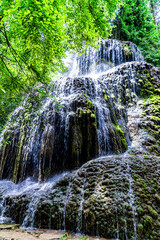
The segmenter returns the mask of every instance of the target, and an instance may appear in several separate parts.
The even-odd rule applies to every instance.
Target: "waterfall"
[[[81,192],[81,196],[80,205],[78,211],[77,226],[76,232],[79,234],[83,232],[83,211],[84,195],[85,191],[86,179],[86,172],[84,172],[84,179]]]
[[[74,69],[72,72],[72,76],[79,75],[94,74],[105,72],[115,66],[117,66],[123,63],[131,61],[144,61],[144,59],[141,52],[137,47],[136,45],[130,42],[123,42],[113,39],[107,41],[103,40],[99,43],[99,45],[98,49],[91,48],[91,47],[83,54],[79,56],[76,56],[77,64],[77,68],[76,68],[74,64]],[[78,70],[75,71],[75,69],[78,69]]]
[[[11,115],[10,122],[1,135],[0,142],[2,158],[0,165],[0,178],[9,178],[16,182],[24,180],[28,176],[42,181],[46,179],[62,169],[70,169],[81,166],[85,162],[95,157],[107,154],[121,153],[126,150],[126,145],[130,143],[130,138],[127,124],[127,114],[125,110],[126,105],[134,105],[138,98],[139,92],[136,80],[138,70],[133,61],[139,61],[144,61],[140,51],[135,44],[128,42],[121,42],[113,39],[106,41],[102,40],[98,49],[89,48],[86,53],[79,56],[71,56],[72,64],[67,64],[69,70],[68,77],[63,77],[57,80],[56,87],[54,94],[58,96],[57,102],[52,98],[53,94],[52,89],[54,84],[50,84],[49,89],[45,89],[42,84],[37,85],[34,90],[34,94],[28,95],[20,107]],[[41,91],[49,91],[48,97],[42,100],[40,109],[37,107],[36,96],[40,96]],[[116,143],[113,138],[121,128],[124,133],[124,138],[126,142],[119,142],[119,137],[116,137]],[[119,65],[128,61],[133,62],[120,68]],[[11,144],[3,148],[5,142]],[[29,110],[31,105],[33,105],[33,109]],[[10,166],[6,165],[6,159]],[[13,131],[14,137],[10,135]],[[12,149],[7,150],[8,146]],[[57,104],[60,105],[57,110]],[[16,145],[19,146],[17,151]],[[70,139],[73,139],[71,143]]]
[[[0,194],[0,223],[11,221],[19,222],[23,228],[46,227],[57,229],[74,231],[78,233],[83,233],[127,240],[132,238],[138,240],[138,233],[137,200],[139,196],[135,191],[136,182],[134,178],[136,174],[130,153],[135,149],[141,153],[148,153],[144,146],[150,146],[152,140],[142,126],[143,101],[141,99],[141,88],[145,83],[142,78],[147,76],[155,71],[151,65],[145,63],[141,53],[135,44],[128,42],[122,42],[113,39],[106,41],[102,40],[97,49],[90,48],[80,55],[76,53],[70,55],[66,62],[68,73],[57,79],[56,83],[51,82],[47,89],[41,83],[33,89],[33,93],[28,94],[24,102],[12,114],[6,127],[0,137]],[[40,103],[36,100],[36,96],[40,97],[42,91],[47,92],[46,97],[42,97]],[[139,157],[138,159],[140,166],[143,165]],[[152,78],[156,79],[155,74]]]
[[[28,195],[28,203],[24,218],[22,224],[22,228],[28,227],[29,229],[33,229],[34,227],[34,222],[35,212],[37,208],[37,206],[41,198],[46,195],[48,190],[52,188],[56,183],[65,177],[68,173],[69,172],[64,172],[61,174],[56,175],[43,184],[40,184],[34,181],[30,178],[27,178],[26,180],[19,184],[14,184],[13,182],[4,180],[2,181],[1,182],[0,195],[2,199],[0,205],[0,221],[1,223],[6,222],[10,222],[12,218],[5,217],[6,209],[5,203],[5,199],[9,197],[13,198],[13,199],[17,197],[22,196]]]
[[[64,207],[63,218],[63,229],[66,230],[66,210],[69,200],[69,199],[71,195],[71,187],[72,181],[70,181],[69,184],[67,191],[66,196]]]

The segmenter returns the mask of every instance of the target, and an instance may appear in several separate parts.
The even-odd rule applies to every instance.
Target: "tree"
[[[159,0],[150,0],[151,11],[154,21],[154,25],[155,23],[156,30],[158,30],[157,17],[158,16],[156,16],[158,11],[159,11],[160,4]]]
[[[131,41],[138,45],[139,48],[141,49],[146,61],[152,63],[157,66],[159,66],[160,62],[160,31],[158,28],[156,31],[156,25],[155,27],[154,19],[151,12],[150,3],[148,0],[123,0],[123,5],[115,22],[116,27],[114,31],[114,34],[118,39],[127,41]]]
[[[113,18],[115,12],[120,1],[107,0],[84,0],[83,2],[80,0],[30,0],[27,1],[21,0],[12,1],[14,0],[5,0],[1,2],[1,23],[0,27],[1,49],[1,63],[12,78],[16,75],[11,66],[12,64],[16,65],[17,70],[21,69],[24,72],[30,74],[39,80],[45,79],[51,68],[54,69],[59,65],[61,59],[64,55],[66,49],[71,48],[78,49],[78,50],[82,48],[85,41],[85,45],[93,44],[99,37],[108,37],[111,31],[110,19]]]
[[[66,50],[71,49],[80,50],[87,46],[95,43],[99,37],[107,37],[110,35],[112,27],[110,21],[115,15],[118,6],[122,0],[60,0],[4,0],[0,2],[0,87],[0,121],[2,122],[3,115],[7,115],[16,105],[8,107],[7,105],[11,102],[19,102],[19,100],[29,86],[34,85],[39,82],[48,83],[50,72],[62,67],[62,62],[61,60],[65,55]]]

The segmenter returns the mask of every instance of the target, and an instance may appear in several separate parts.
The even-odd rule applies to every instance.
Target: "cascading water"
[[[66,197],[64,206],[63,217],[63,230],[66,230],[66,225],[65,227],[66,219],[66,208],[68,204],[70,196],[71,196],[71,186],[72,182],[70,180],[69,185],[67,190]]]
[[[83,230],[83,211],[84,195],[85,191],[86,179],[86,172],[84,172],[84,181],[82,187],[81,195],[80,206],[78,210],[78,213],[77,226],[76,232],[80,234]]]
[[[130,42],[121,42],[114,39],[113,39],[106,41],[102,40],[99,44],[100,46],[98,50],[91,48],[85,52],[86,53],[78,57],[77,58],[77,67],[78,71],[73,72],[77,75],[85,75],[91,73],[92,75],[98,73],[104,72],[115,66],[117,66],[125,62],[134,61],[144,61],[144,59],[141,52],[137,47],[136,45]]]
[[[31,176],[42,181],[55,173],[65,169],[71,169],[79,166],[90,159],[100,155],[125,152],[126,148],[125,140],[129,143],[130,139],[127,126],[127,117],[126,112],[123,106],[127,104],[135,104],[138,92],[138,86],[136,82],[136,66],[132,63],[128,63],[125,68],[110,69],[103,75],[96,75],[92,72],[90,77],[71,77],[62,78],[57,81],[57,95],[60,97],[58,101],[61,106],[59,111],[56,110],[56,105],[53,99],[49,97],[42,102],[41,110],[37,110],[37,104],[35,96],[39,97],[38,93],[45,90],[41,84],[37,86],[34,94],[28,96],[22,105],[13,114],[10,120],[11,124],[4,131],[1,138],[1,145],[9,138],[10,144],[3,149],[1,153],[1,161],[0,165],[1,171],[1,178],[9,178],[16,182],[24,180],[27,176]],[[110,40],[101,45],[101,49],[97,51],[90,49],[88,55],[83,55],[77,59],[77,65],[73,69],[78,69],[78,73],[72,72],[70,69],[69,74],[77,75],[90,73],[90,65],[92,65],[90,58],[96,62],[98,67],[100,62],[108,56],[113,63],[113,66],[126,61],[127,56],[122,49],[128,46],[131,60],[142,60],[140,51],[136,49],[136,54],[130,50],[133,49],[132,44],[121,43],[115,40]],[[119,141],[119,137],[115,136],[121,128],[124,133],[124,138],[123,143]],[[79,66],[79,60],[85,67],[88,61],[88,70],[83,71],[83,66]],[[16,116],[17,122],[11,127]],[[95,71],[100,73],[103,69]],[[50,88],[49,94],[53,95]],[[30,112],[31,105],[34,109]],[[116,142],[112,139],[116,137]],[[9,146],[12,150],[7,150]]]
[[[37,206],[41,198],[46,195],[48,190],[52,188],[57,182],[64,178],[64,176],[68,174],[68,172],[64,172],[64,173],[57,175],[56,175],[47,181],[47,182],[40,184],[36,182],[29,178],[26,179],[26,180],[19,184],[14,184],[13,182],[5,180],[1,181],[1,186],[0,191],[2,188],[2,192],[0,192],[2,199],[0,206],[1,210],[0,215],[0,219],[1,223],[6,222],[10,222],[11,220],[10,218],[6,217],[5,216],[6,207],[5,204],[5,199],[9,197],[13,198],[13,199],[22,195],[27,195],[28,197],[28,206],[24,215],[25,217],[22,223],[22,228],[27,227],[31,229],[33,229],[34,220],[35,212],[37,208]]]
[[[3,222],[7,223],[11,221],[11,218],[5,217],[6,204],[5,203],[5,199],[2,195],[2,200],[0,202],[0,224],[5,223]]]
[[[124,160],[114,158],[115,154],[121,154],[127,150],[128,145],[135,146],[140,145],[142,137],[142,131],[137,129],[141,123],[140,116],[142,111],[140,101],[140,84],[138,80],[139,72],[143,73],[147,63],[138,63],[144,59],[135,44],[128,42],[122,42],[115,40],[101,41],[98,51],[91,48],[84,53],[86,54],[72,56],[73,63],[69,70],[68,75],[57,80],[57,86],[54,92],[58,97],[57,103],[53,99],[52,83],[48,90],[48,97],[42,99],[40,107],[33,96],[28,95],[24,103],[11,116],[10,123],[3,132],[1,136],[0,165],[0,179],[10,179],[16,182],[2,180],[0,190],[0,221],[4,222],[11,216],[24,227],[33,228],[37,226],[70,230],[92,234],[98,234],[121,239],[122,231],[124,234],[123,239],[128,240],[130,235],[137,240],[136,204],[133,186],[135,182],[130,172],[134,171],[130,168],[131,162],[126,155],[120,155]],[[99,210],[102,216],[106,210],[108,219],[113,209],[114,219],[108,222],[105,219],[101,220],[97,214]],[[133,227],[130,226],[123,201],[127,202],[127,208],[131,208]],[[43,85],[38,85],[32,95],[38,94],[46,90]],[[66,175],[65,171],[76,169],[85,164],[85,165],[74,173]],[[124,231],[122,230],[120,214],[124,213]],[[20,213],[16,210],[17,214],[13,217],[13,210],[22,208],[26,209]],[[139,113],[139,123],[135,122],[132,117]],[[94,161],[86,162],[98,156],[109,155]],[[113,230],[106,230],[107,233],[103,233],[103,224]],[[24,204],[19,206],[21,199]],[[11,205],[11,210],[7,207]]]

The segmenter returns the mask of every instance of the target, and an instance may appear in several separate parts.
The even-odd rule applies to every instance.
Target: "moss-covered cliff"
[[[160,184],[159,186],[160,157],[144,155],[125,155],[103,157],[90,161],[82,166],[79,170],[67,175],[60,180],[51,188],[47,190],[47,195],[43,190],[38,198],[38,192],[24,193],[16,197],[9,197],[5,200],[7,205],[6,212],[7,216],[11,216],[13,220],[22,224],[29,213],[29,207],[33,201],[33,196],[37,204],[34,209],[34,215],[28,219],[27,225],[31,220],[34,227],[60,229],[65,229],[76,232],[81,232],[92,235],[98,235],[112,239],[118,238],[123,240],[130,239],[135,239],[139,240],[146,239],[151,239],[158,240],[160,237],[159,226],[160,228]]]
[[[129,145],[134,150],[141,152],[159,154],[160,149],[159,134],[159,106],[160,70],[147,63],[141,63],[133,62],[124,64],[110,70],[104,75],[98,78],[80,77],[63,79],[63,89],[58,89],[61,107],[57,110],[55,102],[51,97],[45,98],[40,98],[44,101],[37,101],[36,93],[29,95],[23,104],[12,115],[10,120],[1,137],[0,158],[0,175],[2,179],[7,178],[11,179],[15,182],[21,181],[28,176],[32,176],[42,181],[57,172],[67,169],[73,169],[78,167],[87,161],[100,155],[109,154],[118,154],[126,151]],[[42,86],[37,87],[37,94],[41,93]]]

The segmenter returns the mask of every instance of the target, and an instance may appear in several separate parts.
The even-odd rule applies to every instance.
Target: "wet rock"
[[[155,156],[137,155],[135,156],[125,154],[121,156],[116,155],[103,157],[85,163],[79,170],[63,177],[43,194],[43,198],[37,198],[39,202],[35,201],[35,211],[33,221],[33,226],[41,228],[64,229],[76,232],[82,232],[86,234],[93,235],[99,234],[101,236],[114,239],[118,237],[125,240],[126,238],[130,239],[135,236],[138,239],[149,239],[153,236],[158,240],[158,234],[157,227],[159,223],[160,210],[158,196],[160,188],[158,182],[160,170],[160,158]],[[8,206],[9,209],[14,209],[14,211],[10,210],[10,216],[17,221],[21,223],[26,216],[22,213],[26,211],[28,205],[29,196],[25,195],[12,198]],[[21,212],[16,206],[19,201],[21,204]],[[91,177],[90,170],[93,170],[95,176]],[[29,218],[27,223],[30,224]],[[65,184],[63,184],[65,178]]]
[[[107,72],[97,76],[79,76],[62,78],[58,81],[56,93],[60,98],[57,103],[53,100],[51,88],[48,92],[52,95],[44,98],[39,95],[44,88],[41,84],[30,93],[22,104],[12,115],[0,138],[0,179],[10,179],[15,183],[20,182],[16,185],[6,180],[1,182],[0,195],[0,214],[5,216],[26,227],[50,228],[81,232],[91,235],[98,235],[113,239],[160,239],[159,228],[160,200],[159,202],[160,190],[159,180],[160,176],[160,158],[155,156],[160,154],[159,128],[160,124],[159,107],[160,69],[144,62],[135,62],[143,59],[135,45],[131,43],[112,40],[104,43],[96,54],[97,66],[96,71],[102,71],[107,67]],[[89,56],[84,55],[78,59],[79,68],[78,73],[89,73],[95,62],[91,55],[95,53],[92,49]],[[94,160],[88,161],[98,156],[105,156]],[[128,149],[129,155],[123,154]],[[75,169],[72,173],[64,172]],[[39,184],[33,181],[39,179]],[[131,60],[132,62],[120,64]],[[120,55],[115,55],[116,50]]]
[[[132,150],[143,153],[152,152],[158,154],[160,149],[159,140],[159,101],[156,94],[160,86],[159,75],[159,69],[155,68],[151,65],[144,62],[132,62],[123,64],[112,69],[97,78],[85,77],[66,78],[59,80],[58,85],[62,87],[57,89],[57,93],[60,97],[59,103],[62,107],[58,110],[52,98],[44,99],[41,104],[42,105],[39,109],[36,101],[30,97],[27,103],[25,101],[20,108],[11,116],[10,123],[3,133],[1,139],[1,145],[0,154],[1,158],[0,165],[0,177],[11,179],[15,182],[21,181],[29,176],[31,176],[40,181],[44,181],[52,175],[63,170],[75,169],[91,159],[99,155],[112,154],[120,154],[127,150],[129,144]],[[149,100],[145,102],[139,98],[144,96],[148,96]],[[34,105],[30,109],[26,108],[26,104]],[[14,127],[15,117],[18,124]],[[43,88],[43,86],[39,86],[39,89]],[[151,97],[155,94],[154,98]]]

